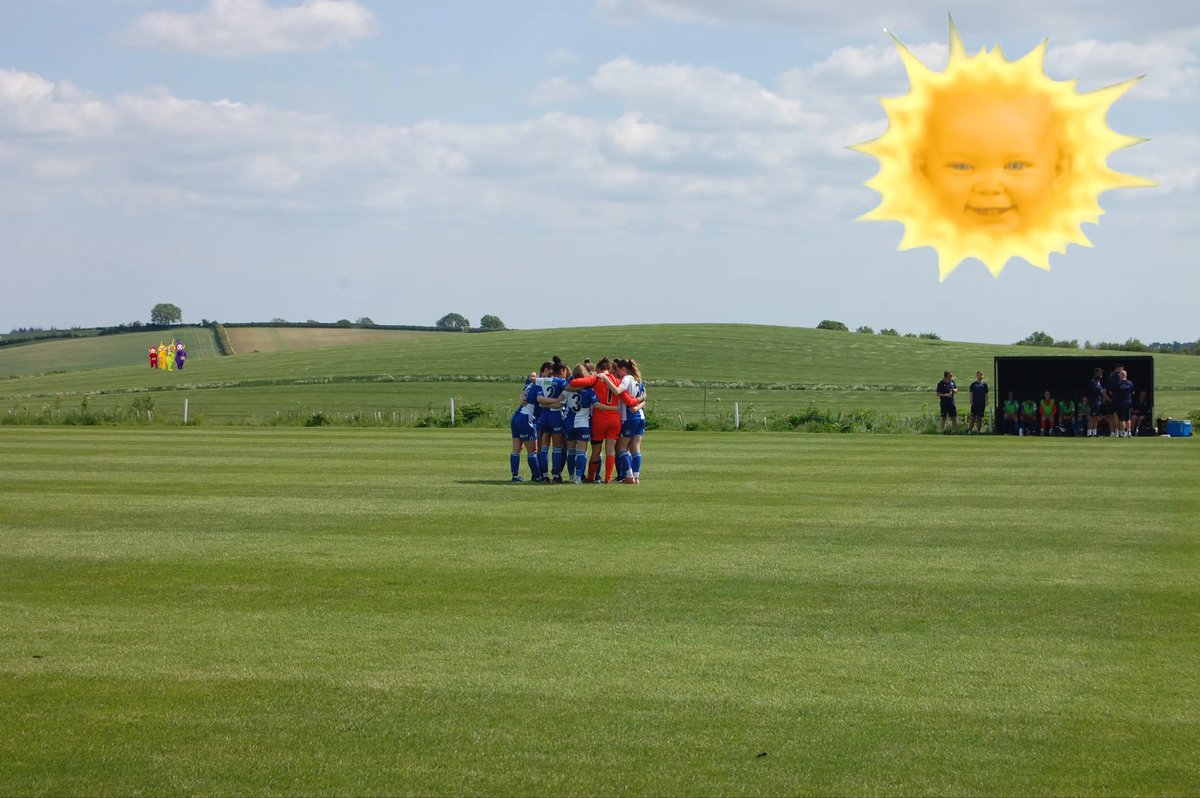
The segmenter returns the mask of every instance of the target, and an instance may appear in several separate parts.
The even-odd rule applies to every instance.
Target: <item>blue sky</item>
[[[1196,340],[1200,201],[1200,2],[1016,1],[1006,3],[759,0],[546,0],[542,2],[383,2],[379,0],[0,0],[0,329],[145,322],[154,303],[174,302],[189,322],[371,318],[378,323],[428,324],[447,312],[496,315],[519,328],[666,322],[747,322],[810,327],[825,318],[973,341],[1013,342],[1036,330],[1078,340]],[[1015,260],[994,280],[978,262],[967,262],[940,284],[933,249],[898,252],[900,224],[856,221],[879,197],[864,185],[877,163],[844,147],[882,133],[887,121],[877,97],[904,94],[908,83],[885,26],[936,69],[944,65],[949,11],[971,52],[999,43],[1015,58],[1048,37],[1047,74],[1089,90],[1137,75],[1147,76],[1108,113],[1111,128],[1151,140],[1110,157],[1110,166],[1159,181],[1158,188],[1106,192],[1101,224],[1083,226],[1095,246],[1053,255],[1049,273]]]

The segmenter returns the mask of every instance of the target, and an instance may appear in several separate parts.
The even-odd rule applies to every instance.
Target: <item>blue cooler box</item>
[[[1168,435],[1172,437],[1189,437],[1192,435],[1191,420],[1168,420],[1166,426]]]

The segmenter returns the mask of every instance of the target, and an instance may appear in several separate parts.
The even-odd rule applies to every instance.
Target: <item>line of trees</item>
[[[1086,349],[1151,353],[1200,354],[1200,340],[1193,342],[1182,342],[1176,341],[1168,343],[1162,342],[1144,343],[1136,338],[1131,338],[1122,343],[1101,341],[1097,342],[1085,341],[1081,346],[1077,339],[1055,339],[1043,331],[1036,331],[1015,344],[1020,345],[1075,349]]]
[[[464,331],[471,329],[471,324],[468,318],[458,313],[451,313],[446,314],[435,322],[437,328]],[[507,329],[503,321],[497,315],[485,315],[480,320],[479,329],[487,331],[495,331]]]
[[[815,329],[849,332],[849,328],[845,323],[834,320],[821,320]],[[902,337],[934,340],[942,340],[938,334],[929,332],[921,333],[907,333]],[[857,327],[855,332],[862,334],[875,334],[874,328],[866,325]],[[887,336],[899,336],[898,331],[892,328],[883,328],[877,334]]]

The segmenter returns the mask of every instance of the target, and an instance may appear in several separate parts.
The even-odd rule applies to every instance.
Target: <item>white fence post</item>
[[[450,399],[450,424],[451,426],[455,425],[455,401],[452,396]]]
[[[740,428],[740,410],[739,403],[735,401],[734,408],[734,418],[735,430]]]
[[[185,400],[183,415],[183,422],[185,426],[188,422],[188,403],[189,401],[186,397]]]

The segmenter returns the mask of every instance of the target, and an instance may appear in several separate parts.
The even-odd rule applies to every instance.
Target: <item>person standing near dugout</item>
[[[953,371],[945,371],[943,378],[937,385],[936,393],[940,401],[941,422],[940,429],[941,434],[945,432],[947,418],[951,419],[953,431],[957,431],[957,414],[954,396],[958,390],[953,378]]]
[[[1098,437],[1099,421],[1111,411],[1111,404],[1108,400],[1108,395],[1103,383],[1104,371],[1100,368],[1095,368],[1088,386],[1088,393],[1090,397],[1091,415],[1087,437]]]
[[[977,434],[982,433],[983,418],[987,404],[987,400],[989,388],[984,379],[983,371],[977,371],[975,382],[971,383],[969,387],[971,406],[971,413],[968,428],[968,435],[973,432]]]
[[[1134,384],[1128,378],[1127,372],[1122,368],[1118,373],[1118,377],[1113,394],[1113,401],[1114,411],[1118,421],[1117,436],[1123,438],[1133,437],[1130,422],[1133,402]]]
[[[1105,413],[1110,430],[1110,435],[1119,437],[1118,433],[1124,429],[1118,415],[1115,403],[1118,386],[1122,379],[1121,374],[1124,370],[1124,364],[1119,362],[1108,376],[1105,383],[1106,395]]]

